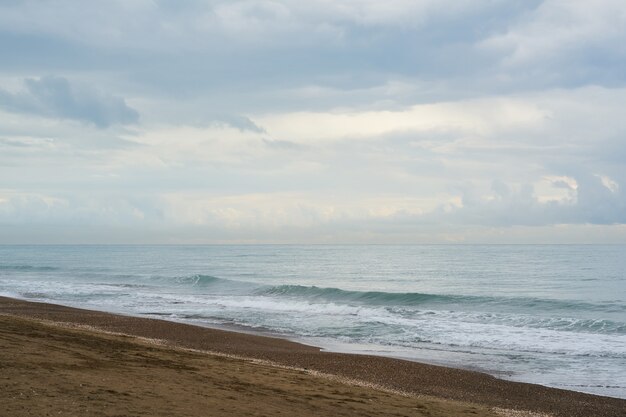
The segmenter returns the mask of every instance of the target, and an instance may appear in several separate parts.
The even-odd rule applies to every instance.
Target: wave
[[[309,302],[328,303],[345,303],[357,305],[392,307],[432,307],[455,309],[461,308],[480,309],[489,306],[505,311],[515,310],[519,312],[532,310],[548,312],[554,314],[585,311],[590,312],[618,314],[626,313],[626,305],[615,302],[601,302],[597,303],[571,300],[560,300],[525,297],[514,297],[448,294],[436,294],[416,292],[393,292],[346,290],[338,288],[298,285],[266,285],[244,281],[221,278],[205,274],[196,274],[176,277],[154,276],[149,279],[150,283],[168,286],[189,287],[200,288],[215,295],[224,294],[234,294],[294,298]],[[61,269],[56,267],[21,264],[0,264],[0,271],[55,271]],[[581,323],[581,327],[592,329],[620,327],[614,324],[599,320]],[[123,274],[107,277],[118,280],[143,279],[136,276]],[[562,327],[568,327],[567,323]]]
[[[344,290],[336,288],[328,288],[313,286],[289,285],[282,285],[263,288],[256,293],[262,295],[301,297],[312,299],[331,301],[347,301],[358,302],[376,305],[415,305],[430,301],[449,301],[461,298],[463,297],[420,293],[396,293],[373,291],[356,291]]]
[[[496,308],[500,311],[541,311],[556,314],[569,312],[626,313],[626,305],[615,302],[592,302],[524,297],[514,297],[423,293],[419,292],[393,292],[346,290],[337,288],[299,285],[265,285],[256,283],[220,278],[210,275],[197,274],[188,276],[152,278],[155,282],[200,288],[204,291],[210,291],[212,295],[218,295],[222,293],[296,299],[319,303],[344,303],[356,305],[391,307],[432,307],[455,309],[460,308],[481,309],[485,307]],[[586,323],[587,328],[596,328],[607,325],[601,321]]]
[[[196,275],[177,277],[172,280],[177,284],[197,286],[207,286],[218,283],[236,282],[231,280],[223,279],[208,275],[196,274]],[[171,280],[168,277],[167,281]]]
[[[586,319],[571,317],[544,317],[525,314],[489,313],[457,312],[445,312],[427,312],[426,314],[431,313],[435,319],[444,319],[461,322],[487,323],[509,327],[544,329],[563,331],[626,335],[626,323],[607,319]]]
[[[260,285],[249,282],[225,279],[209,275],[199,274],[177,277],[173,278],[157,278],[156,281],[168,285],[174,284],[179,287],[188,287],[195,288],[202,292],[209,291],[214,295],[225,294],[233,295],[236,294],[244,295],[253,293]]]
[[[21,265],[14,265],[0,264],[0,271],[53,271],[60,269],[56,267],[46,266]]]
[[[543,310],[598,311],[615,312],[626,311],[626,306],[615,303],[595,303],[567,300],[556,300],[522,297],[499,297],[468,295],[433,294],[412,292],[404,293],[373,291],[353,291],[334,288],[328,288],[312,286],[290,285],[281,285],[260,288],[256,293],[260,295],[296,297],[319,301],[340,302],[347,302],[380,306],[406,306],[439,305],[457,306],[462,305],[495,305],[511,307],[517,307],[526,309],[531,308]]]
[[[304,311],[317,311],[324,306],[342,309],[354,307],[359,308],[368,307],[386,310],[394,320],[438,319],[457,320],[462,322],[489,323],[515,327],[541,328],[566,331],[599,333],[626,334],[626,324],[622,319],[611,320],[612,314],[605,314],[626,311],[626,306],[615,303],[592,303],[579,301],[516,297],[502,297],[467,295],[433,294],[414,292],[401,293],[397,292],[344,290],[338,288],[296,285],[277,285],[273,286],[220,278],[209,275],[198,274],[174,278],[167,278],[167,282],[179,286],[196,288],[199,292],[213,297],[228,296],[245,296],[246,303],[251,303],[250,308],[288,310],[297,306]],[[230,307],[237,306],[245,301],[240,297],[227,301]],[[581,318],[580,313],[584,311],[600,318]]]

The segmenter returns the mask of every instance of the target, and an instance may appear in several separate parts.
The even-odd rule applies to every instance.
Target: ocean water
[[[617,397],[626,398],[626,245],[366,245],[227,245],[223,246],[0,246],[0,295],[94,309],[272,334],[338,351],[378,354],[483,371],[507,379]]]

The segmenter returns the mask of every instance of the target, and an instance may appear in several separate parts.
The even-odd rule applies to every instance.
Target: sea
[[[334,351],[388,356],[485,372],[501,378],[626,399],[626,245],[180,245],[26,246],[0,246],[0,295],[24,299],[235,330],[278,336]]]

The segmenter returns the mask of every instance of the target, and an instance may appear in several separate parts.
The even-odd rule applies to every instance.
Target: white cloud
[[[254,117],[255,121],[266,128],[269,134],[279,139],[305,142],[327,140],[361,139],[380,136],[394,132],[455,132],[460,134],[481,136],[490,135],[498,131],[519,127],[528,128],[542,124],[547,115],[539,108],[531,103],[520,100],[504,98],[493,98],[476,100],[411,106],[407,110],[389,111],[338,111],[330,113],[318,113],[302,112]]]
[[[129,136],[127,138],[145,146],[139,148],[127,149],[117,154],[116,159],[123,164],[144,164],[162,166],[184,166],[191,163],[214,162],[239,164],[256,157],[264,150],[260,139],[264,137],[261,133],[250,131],[243,131],[233,127],[215,125],[204,128],[185,126],[178,127],[166,126],[155,126],[149,130],[144,130],[135,135]]]
[[[534,184],[537,201],[540,203],[550,203],[552,202],[564,204],[576,204],[578,184],[575,178],[564,176],[547,176]]]
[[[266,229],[276,227],[286,227],[313,228],[331,223],[362,221],[391,218],[395,216],[418,216],[433,210],[441,204],[460,204],[453,196],[440,195],[433,198],[418,198],[382,195],[377,196],[363,195],[342,196],[331,193],[323,194],[290,193],[274,193],[212,196],[195,193],[172,193],[161,196],[166,206],[165,211],[167,220],[180,224],[209,225],[237,229],[244,228],[250,230],[255,228]]]
[[[604,186],[608,189],[613,193],[617,193],[619,190],[619,184],[611,178],[605,175],[597,175],[601,180],[603,186]]]

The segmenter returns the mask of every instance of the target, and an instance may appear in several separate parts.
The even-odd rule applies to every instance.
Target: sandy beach
[[[429,365],[389,358],[324,352],[317,348],[275,338],[212,329],[154,319],[132,317],[0,297],[0,400],[7,416],[84,415],[120,416],[125,415],[215,415],[301,415],[496,416],[546,415],[570,417],[626,416],[626,400],[603,397],[502,380],[481,373]]]

